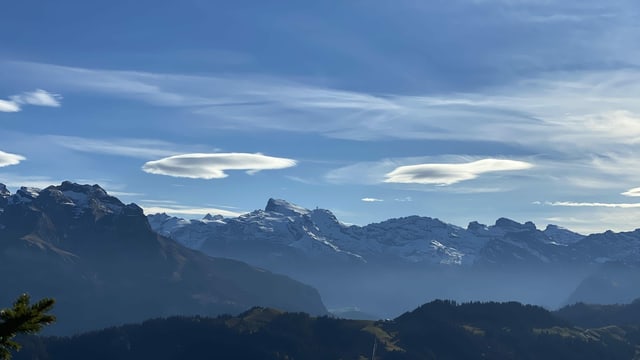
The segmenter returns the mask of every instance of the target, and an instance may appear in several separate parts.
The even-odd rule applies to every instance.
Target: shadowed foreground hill
[[[255,306],[275,307],[291,311],[303,311],[319,315],[327,313],[316,290],[292,279],[250,266],[238,261],[210,257],[182,246],[153,232],[141,208],[134,204],[125,205],[98,186],[80,185],[66,182],[59,186],[51,186],[42,190],[23,188],[12,196],[6,190],[0,193],[0,273],[8,275],[3,278],[0,304],[9,304],[19,294],[27,292],[36,297],[53,297],[58,301],[54,312],[60,320],[50,328],[56,334],[66,334],[171,315],[218,315],[224,313],[239,313]]]
[[[24,338],[25,349],[16,356],[15,360],[86,359],[104,360],[111,359],[154,359],[158,360],[181,359],[370,359],[376,342],[375,359],[631,359],[638,358],[640,334],[637,326],[611,327],[587,330],[574,327],[542,308],[514,303],[472,303],[459,305],[448,301],[435,301],[390,321],[343,320],[324,317],[314,318],[302,313],[284,313],[271,309],[255,308],[236,317],[226,316],[216,318],[182,317],[147,321],[139,325],[128,325],[68,338]]]

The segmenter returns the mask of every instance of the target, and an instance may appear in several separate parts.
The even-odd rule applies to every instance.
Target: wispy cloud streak
[[[177,148],[177,145],[164,141],[148,139],[132,139],[128,138],[114,139],[96,139],[72,136],[50,135],[40,136],[44,140],[52,141],[56,145],[76,151],[81,152],[123,156],[146,159],[151,159],[164,156],[171,156],[180,152],[172,149]]]
[[[372,203],[373,202],[382,202],[385,200],[376,198],[368,197],[364,197],[366,198],[362,198],[361,201],[366,202]]]
[[[579,202],[561,201],[556,202],[546,202],[545,204],[552,206],[571,207],[593,207],[616,208],[622,208],[626,209],[631,208],[640,208],[640,203],[612,203],[590,202]]]
[[[28,72],[33,76],[40,76],[53,85],[73,91],[86,91],[141,101],[158,106],[180,107],[194,114],[215,119],[206,126],[252,131],[256,129],[318,133],[331,137],[357,140],[396,139],[431,139],[489,141],[520,144],[535,149],[553,149],[567,151],[572,147],[601,149],[613,143],[630,145],[640,142],[640,105],[635,94],[640,93],[640,70],[629,69],[549,74],[477,93],[410,96],[395,94],[372,94],[321,87],[271,77],[225,76],[192,76],[124,71],[95,70],[34,63],[5,63],[3,67]]]

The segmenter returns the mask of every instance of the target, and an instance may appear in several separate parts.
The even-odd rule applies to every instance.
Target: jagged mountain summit
[[[322,209],[309,210],[283,200],[269,199],[264,211],[260,209],[233,219],[207,215],[203,220],[186,220],[162,214],[149,215],[149,220],[153,229],[180,242],[189,247],[202,250],[208,253],[234,257],[240,253],[245,256],[254,249],[260,249],[261,256],[274,259],[289,255],[310,260],[350,261],[356,263],[400,262],[410,264],[439,264],[469,266],[481,264],[545,263],[583,261],[598,261],[600,256],[585,254],[575,254],[585,236],[551,224],[541,231],[531,221],[522,224],[506,218],[500,218],[491,226],[471,222],[466,229],[430,217],[412,216],[389,220],[364,226],[344,225],[330,211]],[[608,254],[613,260],[629,255],[628,250],[621,246],[616,253]]]
[[[142,209],[134,204],[124,204],[97,185],[81,185],[65,181],[60,186],[50,186],[44,189],[22,187],[13,195],[0,184],[0,271],[6,275],[0,297],[1,303],[10,303],[19,293],[28,292],[35,297],[53,297],[57,299],[56,312],[61,320],[53,327],[57,333],[68,333],[154,317],[183,314],[209,314],[234,313],[258,305],[319,314],[325,314],[326,310],[316,290],[287,277],[252,267],[240,261],[210,257],[185,247],[152,231]]]

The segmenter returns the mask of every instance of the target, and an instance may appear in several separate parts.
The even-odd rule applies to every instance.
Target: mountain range
[[[148,215],[149,223],[154,230],[186,246],[212,255],[236,259],[294,277],[319,289],[329,307],[363,306],[369,312],[393,316],[389,306],[375,306],[367,299],[403,305],[405,310],[432,298],[451,298],[462,301],[477,300],[514,300],[554,307],[577,301],[613,303],[626,302],[640,295],[640,290],[624,285],[614,292],[610,291],[617,278],[635,276],[640,260],[640,230],[620,233],[609,231],[599,234],[583,235],[555,225],[539,230],[533,222],[521,223],[502,217],[490,226],[471,221],[465,229],[431,217],[413,216],[388,220],[363,226],[347,225],[339,221],[329,210],[304,208],[281,199],[269,199],[265,208],[233,218],[208,215],[200,220],[189,220],[162,214]],[[627,269],[621,272],[606,270],[612,268]],[[391,306],[398,314],[402,308]],[[344,299],[352,299],[358,304],[350,303]],[[592,281],[604,277],[605,281]]]
[[[189,247],[211,253],[232,254],[237,251],[247,254],[249,248],[261,247],[260,253],[270,259],[290,255],[298,259],[358,263],[394,263],[467,266],[515,264],[524,265],[566,263],[583,264],[599,264],[609,262],[631,263],[640,260],[640,230],[622,233],[608,232],[586,236],[555,225],[548,225],[544,230],[538,229],[533,222],[520,223],[506,218],[499,218],[494,225],[487,226],[474,221],[464,228],[430,217],[412,216],[389,220],[364,226],[346,225],[338,220],[329,210],[321,209],[308,210],[283,200],[269,199],[264,210],[257,210],[232,219],[208,215],[200,220],[189,220],[161,214],[150,215],[149,220],[153,229],[161,234],[168,236]]]
[[[458,301],[517,301],[554,308],[576,302],[599,303],[624,303],[638,298],[640,231],[583,235],[552,225],[540,230],[532,222],[520,223],[502,217],[490,226],[472,222],[465,228],[427,217],[411,216],[363,226],[348,225],[341,222],[328,210],[303,208],[283,200],[270,199],[264,210],[257,210],[235,218],[207,215],[201,220],[188,220],[160,214],[146,216],[136,204],[124,204],[99,186],[65,182],[42,189],[22,187],[13,194],[0,183],[0,270],[7,274],[0,302],[11,303],[21,292],[29,292],[35,297],[54,297],[58,299],[56,311],[64,320],[51,329],[55,333],[70,333],[158,316],[204,314],[238,313],[252,306],[264,306],[319,315],[328,313],[325,305],[335,312],[363,318],[391,318],[433,299],[452,299]]]
[[[210,257],[155,233],[151,228],[141,208],[134,204],[126,205],[97,185],[81,185],[65,181],[60,186],[50,186],[42,190],[23,187],[12,195],[4,185],[0,185],[0,272],[4,274],[0,296],[0,303],[10,304],[20,293],[27,292],[36,297],[54,297],[58,301],[54,312],[61,320],[50,329],[55,333],[71,333],[155,317],[172,315],[237,313],[257,305],[325,315],[326,311],[317,290],[291,279],[235,260]]]

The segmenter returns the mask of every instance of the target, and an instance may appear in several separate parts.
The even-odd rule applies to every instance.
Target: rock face
[[[324,314],[326,310],[316,290],[284,276],[257,269],[239,261],[211,257],[187,248],[153,231],[141,208],[134,204],[124,204],[114,197],[108,195],[101,187],[64,182],[59,186],[51,186],[45,189],[21,188],[12,196],[4,186],[0,186],[0,270],[6,274],[0,301],[8,305],[19,293],[28,292],[35,297],[53,297],[57,299],[56,312],[60,320],[52,329],[58,333],[68,333],[154,317],[181,314],[219,314],[225,312],[236,313],[256,305],[280,308],[285,310]]]

